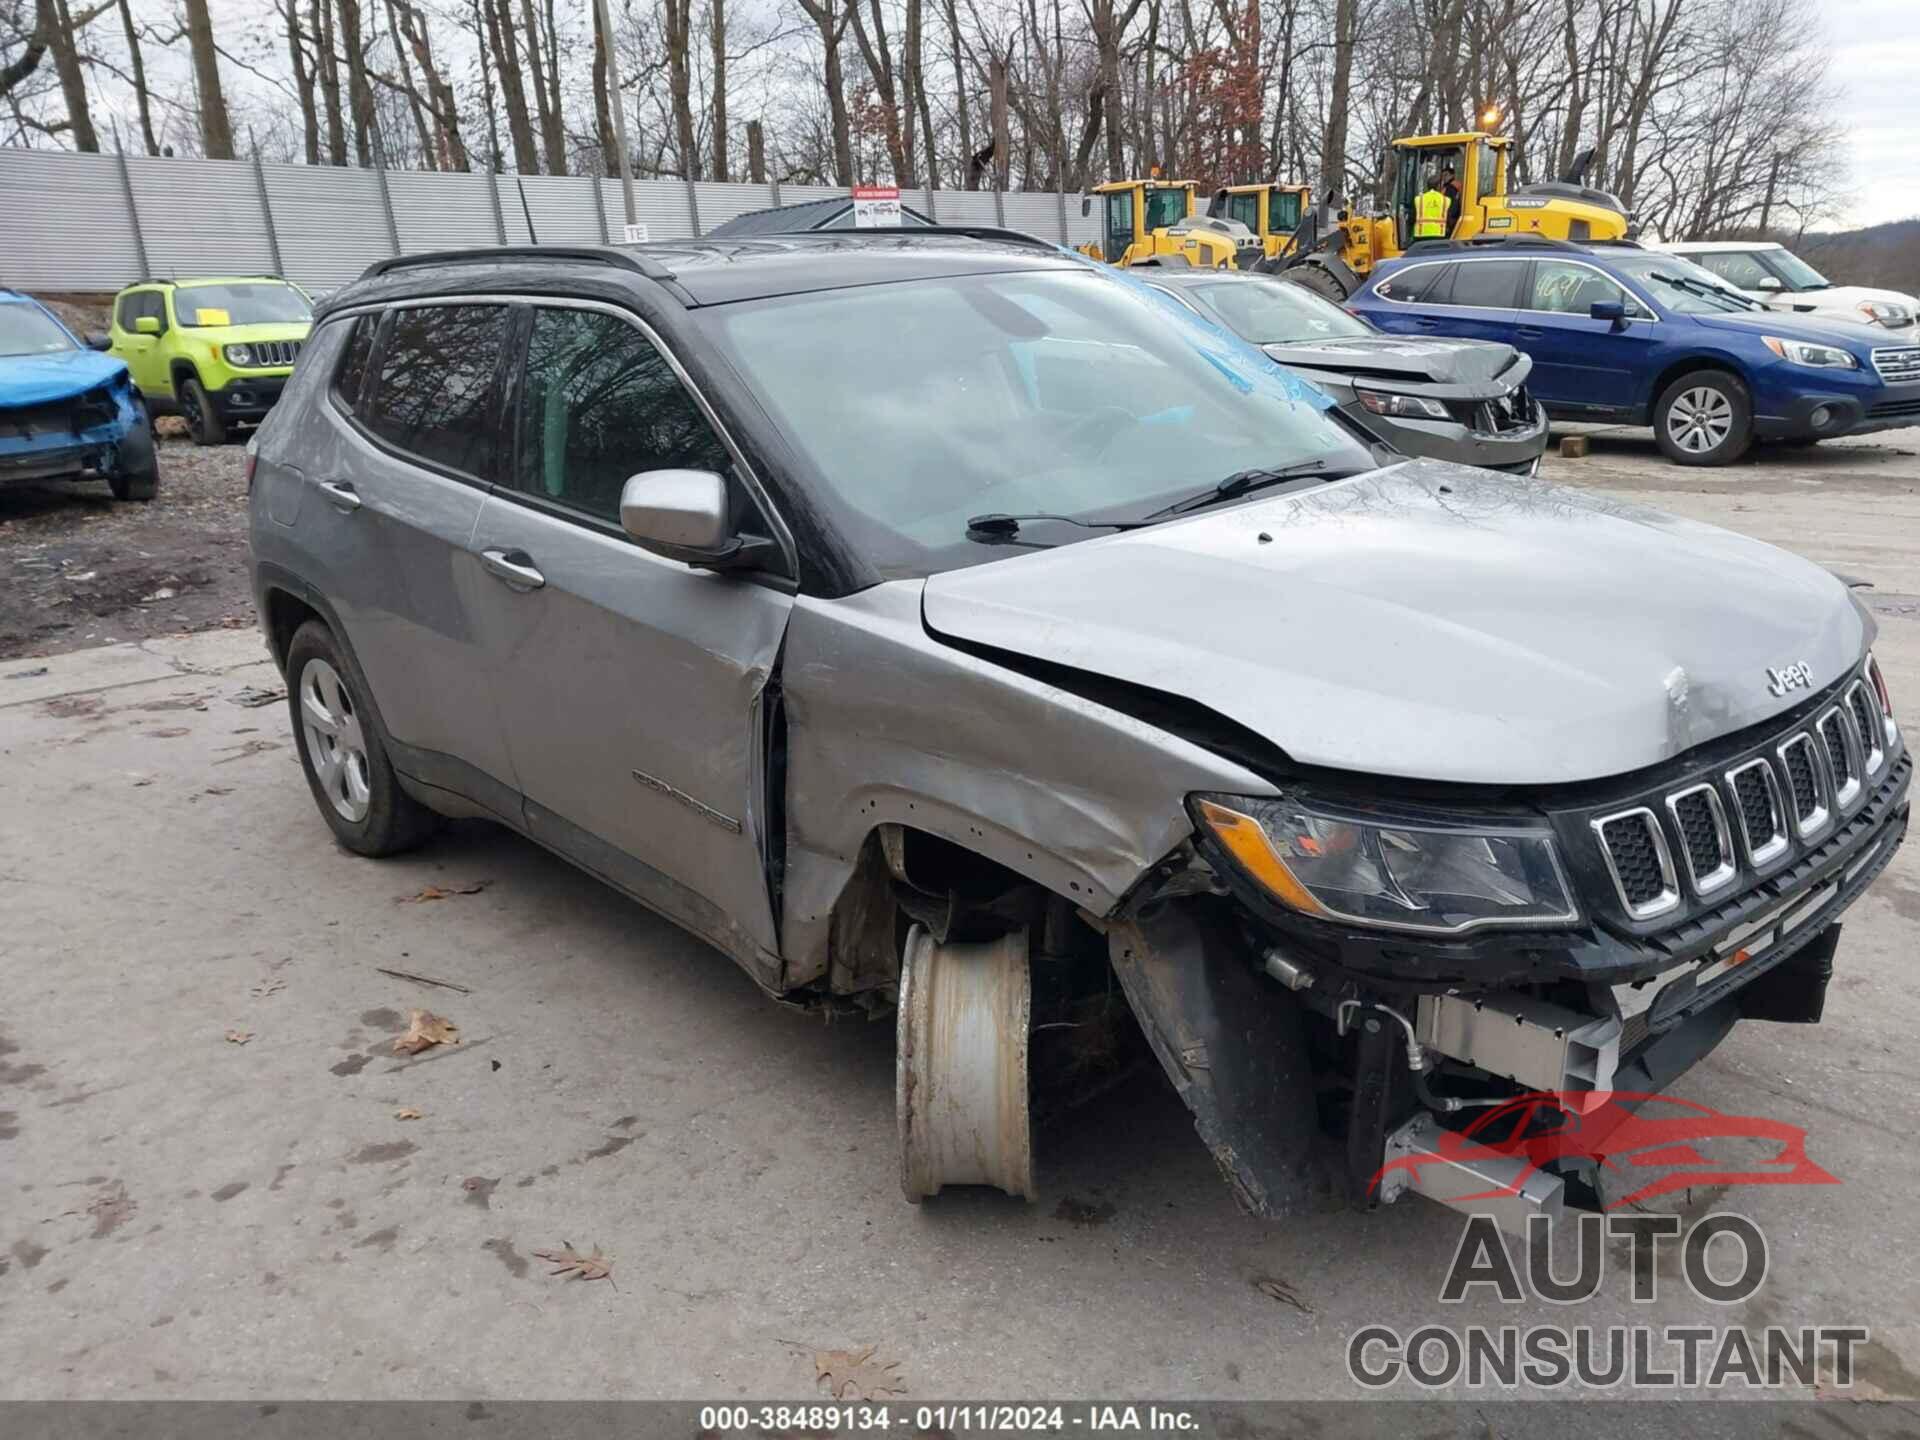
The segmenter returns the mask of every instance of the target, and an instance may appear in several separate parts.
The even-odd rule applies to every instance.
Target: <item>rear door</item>
[[[623,310],[587,302],[551,301],[532,310],[519,381],[517,444],[475,532],[473,549],[486,568],[478,608],[498,663],[494,688],[532,833],[732,951],[778,949],[766,869],[770,839],[763,766],[772,699],[768,691],[792,603],[790,586],[703,570],[644,551],[620,528],[619,499],[626,478],[651,469],[690,468],[732,476],[743,524],[755,503],[740,480],[742,464],[657,338]]]
[[[414,777],[466,795],[509,818],[517,818],[518,800],[490,684],[491,657],[474,622],[473,595],[494,583],[484,577],[469,544],[500,455],[500,387],[514,309],[504,303],[437,301],[363,315],[354,321],[326,398],[301,409],[288,433],[275,429],[274,445],[300,467],[307,490],[297,501],[295,528],[310,580],[338,612],[397,751],[397,764]]]
[[[1555,258],[1534,260],[1513,342],[1535,360],[1529,387],[1539,399],[1563,413],[1619,414],[1632,410],[1654,341],[1655,316],[1616,280],[1594,266],[1577,260]],[[1593,303],[1620,303],[1628,318],[1621,325],[1591,317]]]
[[[1424,322],[1417,327],[1422,332],[1515,344],[1513,333],[1527,261],[1515,259],[1488,258],[1454,261],[1445,288],[1423,298],[1419,308]]]

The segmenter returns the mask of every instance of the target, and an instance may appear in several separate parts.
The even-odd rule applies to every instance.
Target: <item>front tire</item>
[[[1714,466],[1732,463],[1744,456],[1753,443],[1752,405],[1746,386],[1737,376],[1723,370],[1700,370],[1682,375],[1668,386],[1655,403],[1653,421],[1656,439],[1662,452],[1675,463],[1691,466]]]
[[[1348,290],[1333,274],[1320,266],[1309,262],[1291,267],[1282,273],[1283,279],[1337,303],[1344,302],[1348,297]]]
[[[360,855],[379,858],[415,848],[432,834],[438,818],[401,788],[388,755],[386,733],[359,672],[325,624],[312,619],[297,629],[288,651],[286,668],[289,708],[300,759],[320,813],[342,846]]]
[[[227,437],[225,425],[215,409],[206,390],[197,377],[189,377],[183,383],[180,393],[180,404],[192,438],[198,446],[215,446],[224,443]]]
[[[107,475],[110,491],[117,501],[150,501],[156,496],[159,482],[157,448],[150,430],[152,422],[144,403],[136,400],[136,422],[120,445],[114,468]]]

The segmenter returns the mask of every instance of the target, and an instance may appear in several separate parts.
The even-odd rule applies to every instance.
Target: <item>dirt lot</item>
[[[898,1196],[890,1027],[822,1024],[772,1005],[725,959],[529,844],[482,823],[455,824],[424,851],[388,863],[355,859],[334,847],[303,783],[257,634],[218,634],[102,647],[0,672],[0,1273],[0,1398],[738,1397],[819,1395],[815,1353],[874,1345],[884,1381],[913,1398],[1080,1396],[1353,1399],[1346,1345],[1363,1325],[1867,1325],[1856,1394],[1920,1398],[1920,1234],[1920,1159],[1912,1146],[1920,848],[1910,844],[1850,915],[1821,1026],[1744,1025],[1683,1083],[1687,1100],[1801,1126],[1836,1187],[1701,1189],[1684,1206],[1752,1215],[1772,1244],[1765,1287],[1744,1306],[1711,1307],[1666,1275],[1654,1304],[1633,1301],[1625,1253],[1611,1251],[1601,1295],[1579,1307],[1437,1299],[1460,1220],[1431,1203],[1266,1225],[1237,1210],[1172,1090],[1156,1073],[1104,1098],[1040,1151],[1038,1204],[957,1191],[915,1208]],[[1640,436],[1602,436],[1593,458],[1553,465],[1558,478],[1743,529],[1875,582],[1882,662],[1911,729],[1920,683],[1920,451],[1912,432],[1870,444],[1765,453],[1735,472],[1676,471]],[[75,499],[15,516],[0,539],[0,562],[70,546],[73,570],[149,548],[155,531],[208,571],[202,620],[241,611],[235,486],[208,481],[208,506],[172,528],[163,502],[142,529]],[[68,649],[182,612],[135,598],[41,642]],[[453,1020],[461,1043],[405,1057],[392,1046],[417,1006]],[[610,1258],[608,1282],[556,1279],[535,1255],[568,1243]],[[1798,1436],[1868,1434],[1853,1407],[1832,1405]],[[1474,1435],[1538,1434],[1544,1427],[1497,1412],[1474,1422]],[[1555,1434],[1643,1433],[1636,1421],[1570,1428],[1554,1416]],[[73,589],[54,579],[40,592],[56,612]]]
[[[0,660],[42,655],[172,633],[252,624],[252,604],[246,580],[244,449],[239,443],[201,449],[182,439],[165,439],[161,446],[161,491],[153,503],[116,503],[102,483],[29,482],[0,486]]]

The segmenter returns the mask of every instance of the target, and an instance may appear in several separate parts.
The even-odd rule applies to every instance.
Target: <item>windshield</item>
[[[0,357],[18,357],[65,352],[77,348],[73,339],[58,323],[36,305],[21,303],[0,304]]]
[[[1648,252],[1609,253],[1607,257],[1613,267],[1647,291],[1670,313],[1709,313],[1748,312],[1765,309],[1760,304],[1732,290],[1725,281],[1708,270],[1678,256]]]
[[[253,282],[182,286],[175,292],[174,305],[177,319],[182,326],[195,327],[310,322],[313,309],[303,292],[283,282]]]
[[[812,473],[812,490],[874,566],[889,577],[926,574],[1004,556],[1005,550],[967,539],[969,519],[983,514],[1060,515],[1084,521],[1133,521],[1240,471],[1324,460],[1325,470],[1302,485],[1374,467],[1369,453],[1325,412],[1331,402],[1256,350],[1126,276],[1052,270],[936,278],[719,306],[698,312]],[[1044,520],[1020,525],[1019,545],[1072,543],[1104,532]]]
[[[1784,276],[1790,288],[1796,291],[1831,288],[1831,283],[1812,266],[1789,251],[1781,249],[1765,252],[1765,259]]]
[[[1242,280],[1189,287],[1189,292],[1197,296],[1241,336],[1262,345],[1361,336],[1373,333],[1372,327],[1324,298],[1290,282],[1271,280]]]

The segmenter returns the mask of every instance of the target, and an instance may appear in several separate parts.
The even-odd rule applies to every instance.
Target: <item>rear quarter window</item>
[[[355,411],[373,435],[433,465],[484,478],[493,469],[497,439],[496,379],[509,330],[509,310],[505,305],[465,304],[394,309],[369,393]]]
[[[363,394],[368,367],[379,316],[374,314],[366,314],[341,323],[351,329],[335,374],[332,389],[337,402],[351,413],[356,409]]]

